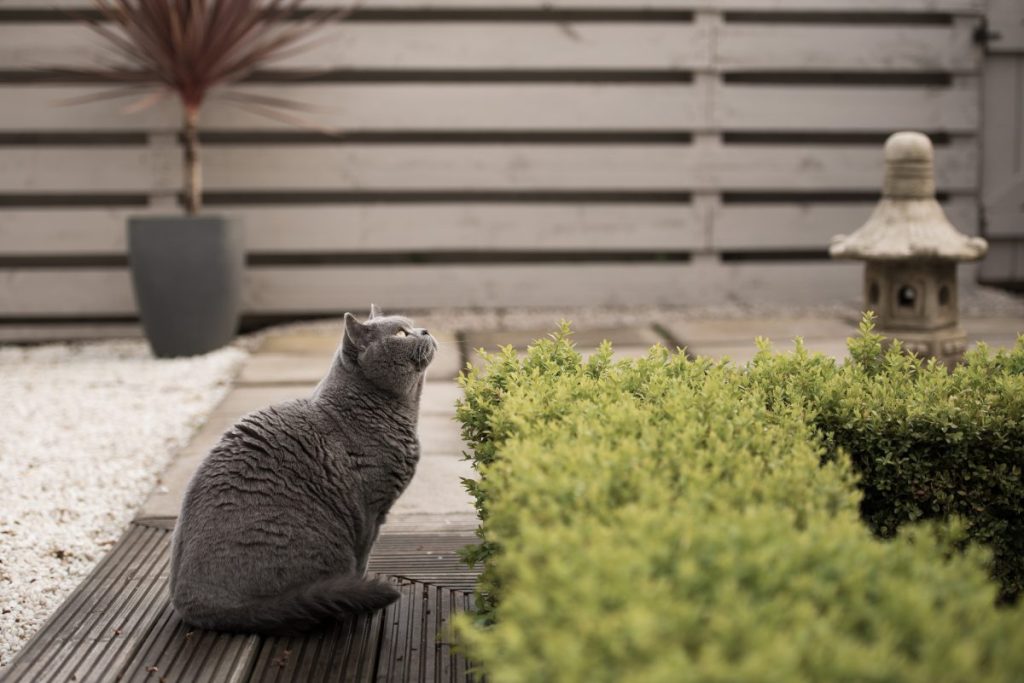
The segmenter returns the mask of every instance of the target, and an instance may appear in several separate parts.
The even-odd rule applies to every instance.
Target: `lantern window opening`
[[[916,288],[910,285],[902,285],[897,292],[897,304],[900,309],[915,309],[918,301],[918,294]]]

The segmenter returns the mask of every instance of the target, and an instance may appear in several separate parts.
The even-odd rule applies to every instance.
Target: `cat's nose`
[[[424,336],[429,336],[429,333],[427,329],[425,328],[421,328],[420,331],[421,335]]]

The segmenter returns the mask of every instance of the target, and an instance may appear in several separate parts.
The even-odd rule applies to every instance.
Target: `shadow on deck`
[[[328,629],[302,637],[285,638],[222,634],[190,629],[177,618],[168,600],[169,549],[173,519],[153,519],[134,522],[116,545],[0,675],[2,682],[118,682],[145,681],[149,683],[252,682],[415,681],[424,683],[473,681],[466,662],[447,642],[449,622],[454,614],[471,610],[476,572],[467,568],[456,556],[457,549],[475,540],[465,533],[393,533],[380,536],[367,570],[392,582],[401,590],[401,598],[385,610],[337,623]]]

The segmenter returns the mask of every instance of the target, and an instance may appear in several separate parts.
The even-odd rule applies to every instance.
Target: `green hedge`
[[[883,353],[881,336],[873,334],[868,319],[859,338],[851,340],[852,361],[839,367],[829,358],[810,355],[799,346],[794,354],[772,355],[766,347],[751,364],[745,380],[768,398],[769,404],[801,405],[831,456],[845,450],[852,459],[863,496],[861,516],[880,536],[890,537],[906,522],[959,516],[966,522],[966,536],[992,550],[991,574],[1000,582],[1003,601],[1015,601],[1024,587],[1024,337],[1012,352],[991,353],[983,348],[968,353],[964,362],[949,373],[944,366],[902,354],[897,346]]]
[[[890,541],[879,541],[859,519],[860,494],[850,459],[842,451],[844,433],[822,427],[857,397],[841,395],[840,374],[858,372],[870,383],[902,366],[897,358],[867,352],[874,339],[869,334],[855,353],[872,362],[848,370],[804,353],[778,358],[762,353],[749,371],[654,349],[647,359],[613,364],[608,346],[584,363],[563,332],[536,345],[522,361],[510,349],[491,360],[486,373],[465,376],[466,397],[458,411],[482,481],[470,484],[482,521],[482,544],[468,555],[485,563],[478,596],[481,614],[475,626],[462,621],[460,632],[469,653],[497,683],[527,681],[996,681],[1013,680],[1024,668],[1024,611],[995,608],[996,587],[984,574],[989,554],[976,546],[954,552],[976,528],[969,522],[937,526],[910,525]],[[1014,355],[986,359],[1001,380],[1024,353],[1020,346]],[[812,400],[829,381],[828,410],[812,409]]]

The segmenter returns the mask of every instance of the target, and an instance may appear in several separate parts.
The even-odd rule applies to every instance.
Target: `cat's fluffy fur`
[[[173,604],[183,621],[196,627],[237,632],[294,633],[352,613],[376,610],[394,601],[399,593],[388,583],[364,578],[368,555],[389,509],[411,480],[420,454],[416,428],[425,370],[438,348],[433,338],[406,318],[381,316],[375,308],[365,324],[346,314],[344,338],[330,370],[312,396],[260,410],[241,419],[206,457],[189,484],[173,538],[170,590]]]

